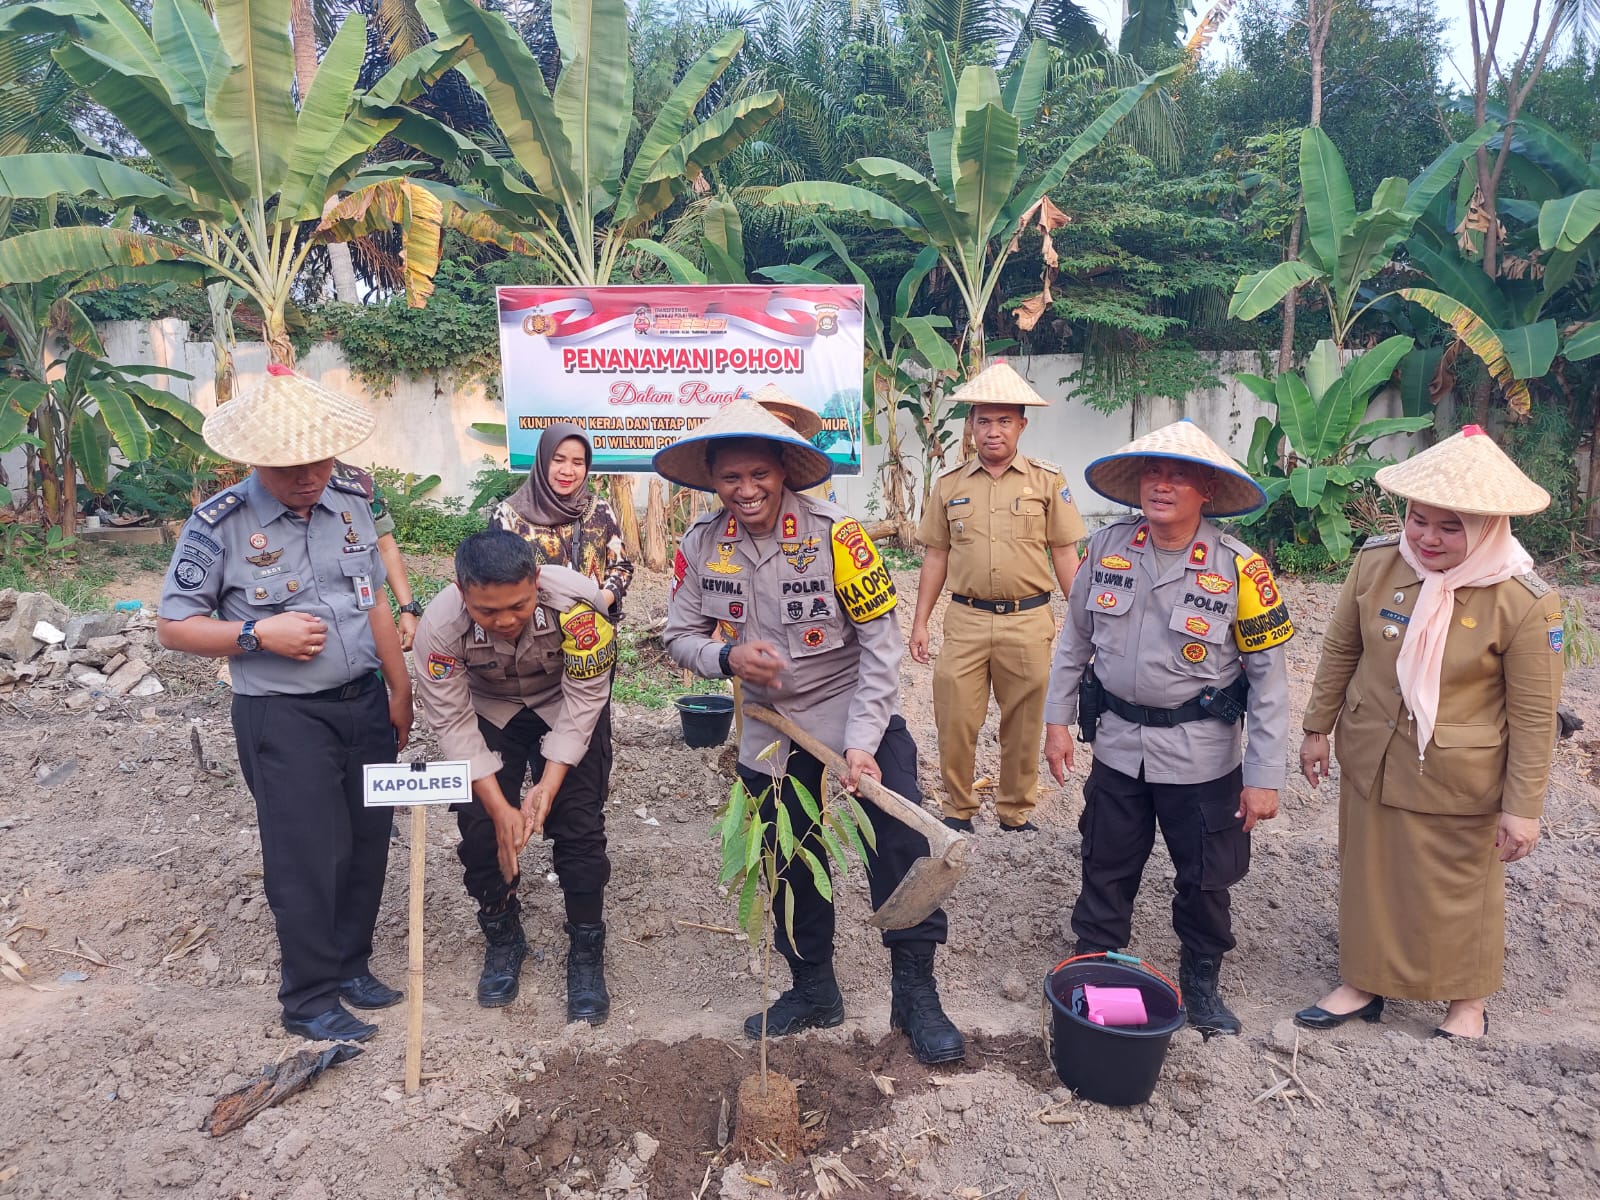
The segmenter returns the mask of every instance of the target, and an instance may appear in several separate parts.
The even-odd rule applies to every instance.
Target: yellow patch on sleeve
[[[562,634],[563,665],[566,674],[573,679],[593,679],[609,671],[616,661],[617,649],[614,626],[587,603],[579,602],[559,618]]]
[[[897,604],[897,594],[887,567],[870,539],[856,520],[847,519],[834,524],[830,541],[833,559],[835,593],[852,621],[861,624],[888,613]]]
[[[1259,652],[1280,645],[1290,639],[1294,633],[1287,607],[1265,560],[1258,554],[1252,554],[1248,559],[1235,555],[1239,583],[1238,600],[1234,631],[1236,645],[1241,653]]]

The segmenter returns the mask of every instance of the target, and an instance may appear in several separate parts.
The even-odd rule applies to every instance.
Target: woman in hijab
[[[1475,425],[1377,476],[1380,487],[1408,501],[1403,534],[1368,541],[1350,571],[1330,625],[1305,719],[1300,768],[1314,786],[1329,776],[1331,731],[1340,765],[1340,985],[1294,1018],[1303,1026],[1324,1030],[1354,1018],[1377,1022],[1387,998],[1449,1002],[1435,1036],[1477,1038],[1488,1032],[1486,997],[1501,987],[1504,952],[1505,864],[1525,858],[1538,839],[1562,677],[1562,614],[1558,595],[1532,571],[1532,560],[1512,533],[1509,517],[1542,511],[1550,499]]]
[[[599,583],[613,622],[620,618],[622,603],[635,569],[624,556],[619,527],[609,505],[586,487],[593,450],[582,429],[571,423],[557,423],[542,431],[535,462],[521,488],[491,511],[489,528],[511,531],[531,543],[540,562],[567,566]]]

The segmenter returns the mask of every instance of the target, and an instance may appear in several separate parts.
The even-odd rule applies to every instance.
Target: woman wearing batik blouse
[[[533,545],[539,562],[567,566],[595,580],[610,608],[607,614],[614,623],[620,618],[623,600],[634,573],[633,564],[625,558],[619,526],[609,504],[595,495],[587,485],[593,450],[583,431],[571,423],[558,423],[542,431],[534,465],[522,487],[490,512],[489,527],[513,532]]]

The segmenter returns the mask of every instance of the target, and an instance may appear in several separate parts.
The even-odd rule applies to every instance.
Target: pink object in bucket
[[[1083,991],[1087,1017],[1090,1022],[1103,1026],[1132,1026],[1147,1024],[1148,1018],[1141,989],[1133,987],[1104,987],[1085,984]]]

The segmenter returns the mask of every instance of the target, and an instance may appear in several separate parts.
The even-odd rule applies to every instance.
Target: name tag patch
[[[1389,609],[1380,609],[1379,618],[1403,625],[1408,625],[1410,618],[1409,616]]]

